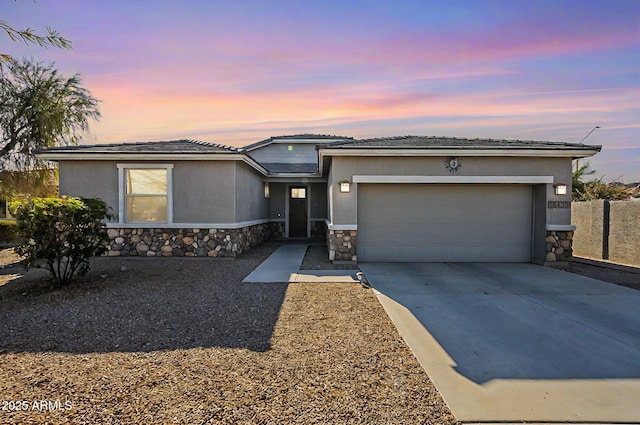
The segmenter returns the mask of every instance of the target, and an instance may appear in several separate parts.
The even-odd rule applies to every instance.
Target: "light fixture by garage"
[[[566,195],[567,193],[567,185],[563,183],[558,183],[554,185],[554,191],[556,195]]]

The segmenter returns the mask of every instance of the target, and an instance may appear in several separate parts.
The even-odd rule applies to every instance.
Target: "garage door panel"
[[[452,246],[447,248],[438,248],[430,250],[429,257],[425,259],[422,247],[416,247],[394,248],[393,259],[389,259],[389,250],[382,248],[358,248],[358,256],[365,258],[362,262],[386,262],[390,261],[401,262],[516,262],[530,262],[530,251],[521,247],[484,247]],[[456,254],[452,255],[453,250]]]
[[[358,257],[360,261],[467,261],[490,262],[499,261],[528,262],[531,258],[531,221],[532,191],[530,186],[516,185],[439,185],[361,184],[358,189]]]

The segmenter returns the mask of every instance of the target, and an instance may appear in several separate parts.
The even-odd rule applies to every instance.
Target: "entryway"
[[[308,222],[307,217],[308,213],[307,206],[307,190],[306,186],[289,186],[289,192],[288,227],[289,231],[288,236],[291,238],[308,238]]]

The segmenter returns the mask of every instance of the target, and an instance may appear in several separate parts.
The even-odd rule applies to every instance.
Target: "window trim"
[[[118,192],[119,196],[118,219],[118,224],[138,224],[142,226],[165,224],[173,224],[173,181],[172,172],[175,164],[159,163],[117,163],[118,175]],[[128,169],[166,169],[167,173],[167,222],[153,222],[149,221],[141,222],[128,221],[126,218],[126,200],[127,196],[126,189],[126,182],[125,171]]]

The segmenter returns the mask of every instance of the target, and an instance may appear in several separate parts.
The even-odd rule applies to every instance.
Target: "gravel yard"
[[[372,292],[353,284],[243,284],[239,282],[278,246],[268,242],[236,260],[208,259],[95,259],[91,273],[83,281],[61,290],[48,289],[42,271],[25,272],[16,265],[17,259],[8,249],[0,252],[0,378],[0,423],[114,423],[248,423],[332,423],[393,424],[456,423],[449,410],[397,332]],[[308,260],[309,267],[318,267],[322,261],[313,250]],[[15,411],[17,405],[28,409]]]

